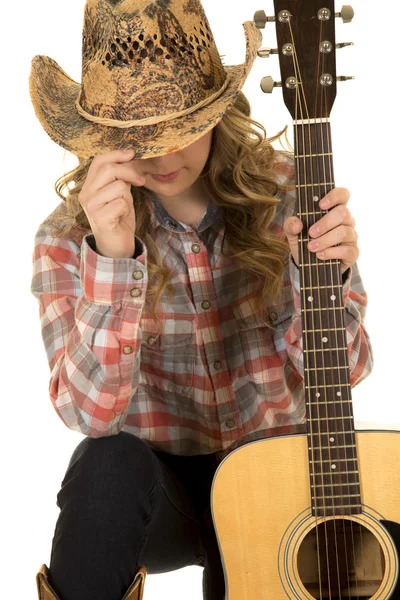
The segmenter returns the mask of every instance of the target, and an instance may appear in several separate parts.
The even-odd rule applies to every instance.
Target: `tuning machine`
[[[342,18],[343,22],[344,23],[348,23],[352,21],[354,16],[354,9],[349,5],[343,5],[340,13],[335,13],[335,17],[340,18]]]
[[[282,87],[282,82],[275,82],[271,76],[267,76],[263,77],[260,84],[261,88],[264,93],[272,93],[272,92],[275,87]]]
[[[272,54],[278,54],[279,52],[278,48],[274,49],[264,46],[257,51],[257,55],[261,58],[270,58],[268,57]]]
[[[275,16],[271,16],[271,17],[267,16],[264,10],[260,10],[255,12],[254,17],[254,22],[257,28],[262,29],[264,29],[267,22],[275,22]]]
[[[349,46],[353,46],[355,45],[354,42],[342,42],[340,43],[336,43],[336,49],[340,49]]]

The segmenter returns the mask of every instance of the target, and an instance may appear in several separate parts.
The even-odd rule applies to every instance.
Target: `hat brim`
[[[138,126],[126,129],[101,125],[88,120],[78,113],[75,103],[81,91],[81,85],[69,77],[56,61],[47,56],[37,55],[32,60],[29,82],[29,89],[35,113],[42,126],[51,139],[63,148],[84,159],[88,159],[100,154],[119,149],[130,148],[135,149],[135,158],[149,158],[167,154],[180,150],[193,143],[213,128],[222,118],[225,113],[234,103],[252,67],[262,40],[262,34],[252,21],[245,21],[243,25],[246,38],[246,58],[244,64],[224,67],[231,79],[224,93],[212,103],[188,115],[151,126]]]

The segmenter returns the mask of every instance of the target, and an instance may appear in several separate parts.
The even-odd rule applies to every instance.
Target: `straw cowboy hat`
[[[85,159],[116,149],[132,148],[136,151],[135,158],[149,158],[174,152],[191,144],[214,127],[234,103],[251,69],[262,41],[262,34],[251,20],[243,23],[246,42],[246,59],[242,65],[223,66],[204,10],[199,0],[87,0],[84,9],[82,52],[82,83],[77,83],[66,74],[56,61],[47,56],[37,55],[32,59],[29,81],[30,95],[36,116],[51,139],[67,150]]]

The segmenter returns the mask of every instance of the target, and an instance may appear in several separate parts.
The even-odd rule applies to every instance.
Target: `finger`
[[[92,162],[90,166],[90,171],[95,175],[99,169],[99,168],[108,163],[124,163],[133,159],[135,155],[135,151],[133,149],[128,151],[124,150],[117,150],[99,154],[94,157]]]
[[[354,264],[358,259],[360,253],[358,247],[354,247],[353,245],[347,245],[342,245],[329,248],[321,252],[316,254],[317,258],[321,260],[327,260],[340,259],[344,265],[350,266]]]
[[[285,233],[288,238],[291,237],[295,236],[299,234],[303,228],[303,223],[299,218],[295,217],[289,217],[284,221],[284,225],[283,225]]]
[[[325,233],[343,224],[346,225],[352,226],[354,221],[349,209],[344,205],[340,205],[334,207],[330,212],[325,215],[312,226],[309,230],[309,235],[314,238],[319,237]]]
[[[315,252],[321,251],[340,243],[348,243],[353,244],[357,242],[358,238],[358,234],[351,226],[342,225],[332,230],[318,238],[313,240],[308,243],[308,250]]]
[[[133,198],[131,193],[129,184],[124,183],[122,180],[117,180],[100,189],[96,194],[91,196],[89,200],[85,205],[85,208],[93,213],[100,210],[108,204],[119,198],[123,198],[128,204],[133,204]]]
[[[95,178],[90,180],[85,187],[85,195],[89,196],[92,194],[96,193],[105,186],[117,180],[121,180],[135,186],[142,186],[145,182],[145,178],[141,173],[137,165],[130,162],[126,164],[116,164],[107,162],[107,163],[102,165],[98,170]]]
[[[345,205],[349,202],[350,198],[350,191],[346,188],[341,188],[337,187],[328,192],[325,197],[320,200],[320,207],[324,209],[324,210],[328,210],[337,205],[341,204],[345,204]]]

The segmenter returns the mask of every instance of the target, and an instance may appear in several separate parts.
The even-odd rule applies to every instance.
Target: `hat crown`
[[[82,88],[78,104],[87,112],[93,116],[125,121],[131,119],[143,119],[159,115],[166,115],[195,106],[206,98],[216,93],[222,87],[227,75],[220,58],[208,20],[199,0],[87,0],[84,12],[82,55]]]

